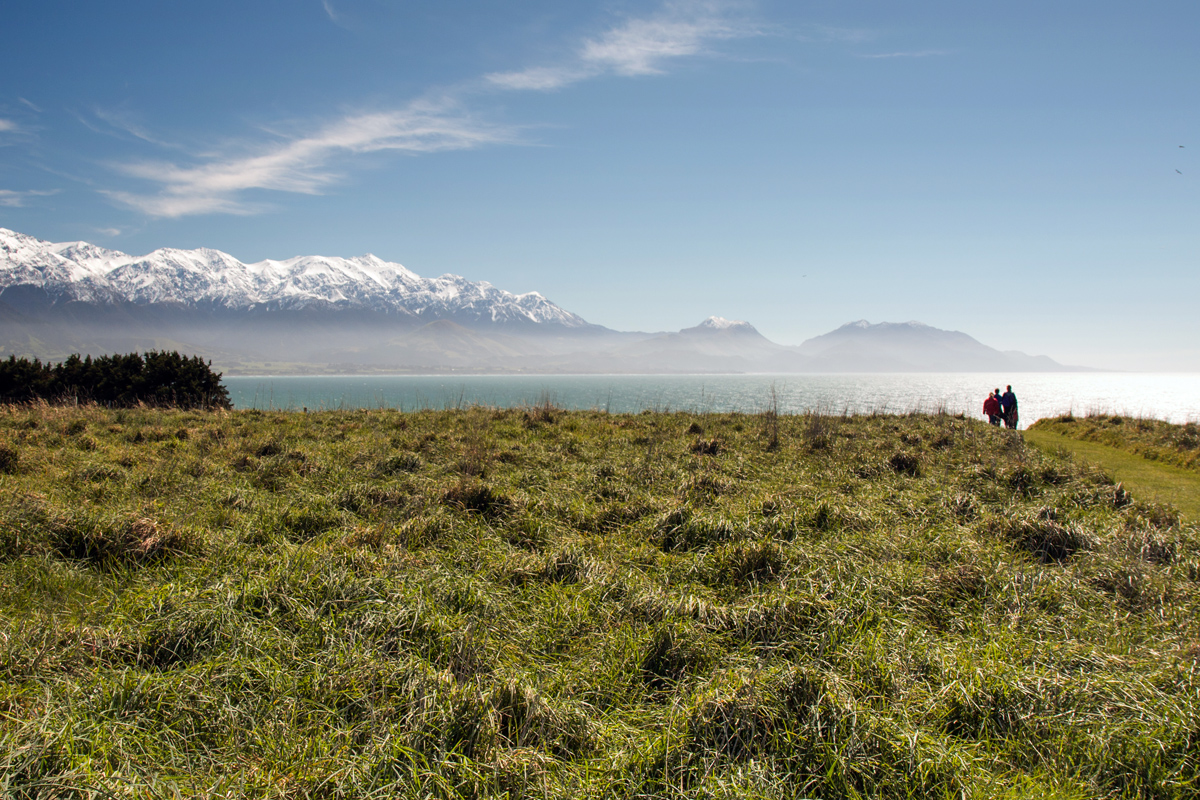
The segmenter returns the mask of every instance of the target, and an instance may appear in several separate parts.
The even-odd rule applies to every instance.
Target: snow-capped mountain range
[[[519,295],[453,275],[424,279],[403,266],[370,255],[354,258],[308,256],[246,264],[221,251],[162,249],[138,257],[83,242],[51,243],[0,227],[0,353],[53,360],[75,353],[99,354],[166,349],[207,357],[232,374],[384,372],[665,373],[763,373],[1063,370],[1049,358],[995,350],[962,333],[916,323],[853,322],[793,347],[771,342],[748,322],[715,316],[676,332],[622,332],[591,324],[533,292]]]
[[[0,291],[17,286],[41,288],[53,303],[72,301],[95,304],[176,305],[234,310],[358,309],[430,319],[453,318],[495,323],[542,324],[572,328],[588,327],[586,320],[550,302],[537,292],[514,294],[491,285],[448,274],[435,278],[423,278],[403,266],[369,255],[353,258],[307,256],[245,264],[225,252],[209,249],[185,250],[165,248],[139,257],[81,242],[51,243],[0,227]]]

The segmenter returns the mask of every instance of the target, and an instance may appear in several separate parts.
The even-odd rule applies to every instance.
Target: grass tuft
[[[6,474],[11,475],[17,473],[20,460],[20,450],[15,446],[6,442],[0,442],[0,474]]]
[[[1043,515],[1033,519],[1010,519],[1000,523],[1001,532],[1013,545],[1046,563],[1060,563],[1070,558],[1087,545],[1086,537],[1076,528],[1060,524],[1051,517]]]

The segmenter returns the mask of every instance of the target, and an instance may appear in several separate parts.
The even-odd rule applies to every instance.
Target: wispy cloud
[[[123,110],[110,108],[95,107],[91,110],[95,117],[113,130],[103,130],[81,116],[79,118],[84,125],[97,132],[110,134],[115,130],[117,135],[122,134],[162,147],[181,149],[179,145],[171,143],[151,133],[129,113]]]
[[[28,143],[37,139],[42,129],[35,114],[30,113],[25,109],[12,106],[0,107],[5,116],[0,116],[0,145],[9,145],[17,143]],[[22,100],[22,104],[27,104]]]
[[[730,38],[736,35],[736,28],[723,19],[706,13],[695,17],[670,17],[658,19],[634,20],[621,27],[585,44],[582,54],[584,62],[609,68],[621,75],[643,75],[661,72],[661,63],[669,59],[698,54],[711,41]]]
[[[106,227],[108,228],[99,228],[93,229],[98,233],[110,237],[116,237],[121,235],[122,230],[118,228]]]
[[[37,129],[36,125],[20,122],[11,118],[0,117],[0,146],[13,144],[17,142],[26,141],[36,137]]]
[[[155,195],[108,191],[108,197],[155,217],[176,217],[205,213],[254,214],[264,207],[242,200],[241,193],[258,189],[315,195],[342,176],[332,168],[338,157],[391,150],[413,154],[470,149],[490,144],[517,141],[514,131],[478,122],[444,104],[414,103],[402,110],[348,116],[307,135],[260,149],[256,154],[215,158],[196,166],[182,166],[167,162],[145,162],[117,165],[121,172],[162,186]]]
[[[320,0],[323,10],[331,22],[337,26],[352,33],[357,33],[361,32],[361,22],[355,18],[353,14],[347,13],[344,6],[340,9],[334,5],[333,0]]]
[[[57,190],[39,191],[35,190],[25,191],[17,191],[0,189],[0,207],[22,207],[26,204],[26,200],[32,197],[42,197],[57,194]]]
[[[704,53],[714,41],[755,35],[756,29],[731,17],[725,4],[713,2],[676,2],[668,5],[657,16],[630,20],[582,43],[570,61],[556,66],[538,66],[519,71],[489,74],[484,77],[492,85],[511,90],[551,90],[605,74],[636,76],[662,73],[668,60]]]
[[[545,91],[554,90],[594,76],[597,70],[584,68],[579,65],[570,66],[536,67],[514,72],[488,74],[485,78],[489,83],[502,89]]]

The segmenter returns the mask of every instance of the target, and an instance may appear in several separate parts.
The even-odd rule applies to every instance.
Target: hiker
[[[1017,399],[1012,390],[1011,385],[1008,385],[1004,394],[999,399],[1001,414],[1006,428],[1011,429],[1016,429],[1018,421],[1018,406]]]
[[[983,412],[988,418],[990,424],[994,426],[999,426],[1000,422],[1001,408],[999,398],[999,392],[998,388],[989,394],[983,405]]]

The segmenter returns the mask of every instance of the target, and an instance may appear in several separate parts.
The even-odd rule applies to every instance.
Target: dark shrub
[[[112,407],[132,407],[140,404],[186,408],[231,408],[227,389],[220,383],[221,374],[211,371],[211,364],[196,356],[186,357],[177,352],[149,351],[144,354],[108,355],[95,358],[73,354],[60,364],[52,365],[13,356],[0,363],[0,402],[15,403],[43,400],[50,402],[93,402]]]

